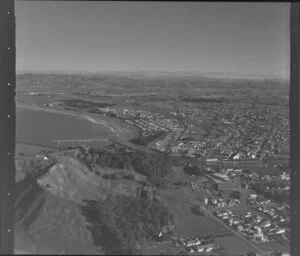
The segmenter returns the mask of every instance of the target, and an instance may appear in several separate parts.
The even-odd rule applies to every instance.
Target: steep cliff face
[[[96,199],[105,198],[104,190],[109,188],[110,184],[108,182],[104,183],[100,183],[99,178],[94,175],[93,173],[89,172],[88,168],[84,166],[74,159],[67,157],[62,157],[59,162],[50,168],[46,174],[38,178],[37,183],[46,191],[54,195],[64,198],[80,203],[84,198],[98,200]]]
[[[72,157],[63,156],[58,159],[58,163],[51,167],[46,174],[37,179],[37,183],[46,191],[54,195],[80,203],[84,200],[102,200],[106,199],[108,195],[113,194],[115,195],[120,194],[137,197],[138,189],[141,185],[134,180],[118,178],[113,179],[105,178],[97,175],[92,171]]]

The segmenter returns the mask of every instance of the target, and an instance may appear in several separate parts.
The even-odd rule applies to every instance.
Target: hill
[[[63,198],[58,197],[43,190],[31,177],[28,176],[17,183],[15,193],[16,200],[15,209],[15,249],[23,250],[29,253],[40,254],[54,253],[71,254],[102,254],[101,248],[94,246],[92,237],[89,230],[88,225],[85,219],[81,214],[80,205]]]
[[[25,252],[35,254],[105,254],[109,253],[136,252],[140,242],[150,239],[163,227],[170,224],[171,215],[160,201],[157,188],[147,180],[146,176],[132,169],[120,168],[122,169],[112,168],[99,163],[85,164],[76,149],[63,152],[55,153],[46,157],[40,156],[23,156],[16,159],[16,167],[15,210],[15,248],[17,253]],[[123,224],[128,221],[136,222],[137,226],[133,231]],[[147,209],[153,209],[157,214],[147,216]],[[142,239],[133,243],[132,239],[138,237]],[[126,234],[133,232],[129,241]],[[117,224],[122,215],[124,222]],[[126,214],[128,209],[136,214]],[[102,223],[111,223],[106,226]]]

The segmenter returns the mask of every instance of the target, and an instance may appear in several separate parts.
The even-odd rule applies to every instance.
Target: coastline
[[[101,119],[101,117],[93,115],[92,113],[77,112],[73,112],[60,109],[57,108],[53,109],[36,105],[28,105],[24,104],[16,103],[16,107],[20,109],[28,109],[38,111],[45,111],[59,114],[73,116],[87,121],[96,124],[101,125],[105,127],[116,134],[118,138],[119,137],[125,138],[123,137],[125,136],[121,133],[131,133],[131,136],[126,136],[126,140],[130,141],[131,140],[135,138],[138,138],[138,134],[139,134],[135,126],[129,126],[131,125],[125,123],[118,119],[114,119],[106,117]],[[107,119],[108,120],[103,120],[103,119]]]

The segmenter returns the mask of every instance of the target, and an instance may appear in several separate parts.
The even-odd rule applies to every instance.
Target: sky
[[[17,71],[85,71],[89,72],[108,71],[189,71],[243,74],[256,74],[287,78],[289,74],[289,3],[270,3],[224,2],[220,3],[206,2],[90,2],[68,1],[64,2],[46,1],[15,1],[16,19],[16,31]]]

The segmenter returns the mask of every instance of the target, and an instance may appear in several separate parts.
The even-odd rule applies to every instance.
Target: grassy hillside
[[[102,152],[91,149],[80,148],[73,150],[50,154],[46,158],[42,156],[21,156],[16,159],[17,170],[15,199],[16,197],[16,249],[33,253],[106,254],[137,253],[141,245],[152,239],[163,229],[170,226],[174,221],[168,210],[160,201],[159,193],[152,180],[151,171],[157,168],[156,177],[165,177],[168,173],[165,168],[169,165],[165,163],[154,164],[157,156],[148,156],[143,153],[131,153],[118,149],[109,148]],[[120,163],[126,164],[123,167]],[[157,167],[165,167],[161,169]]]
[[[57,253],[80,254],[84,253],[97,254],[101,253],[101,247],[96,247],[93,242],[87,223],[81,213],[79,205],[63,198],[58,197],[44,191],[30,176],[17,183],[15,192],[16,200],[15,209],[16,207],[15,224],[15,248],[25,250],[34,253]]]

